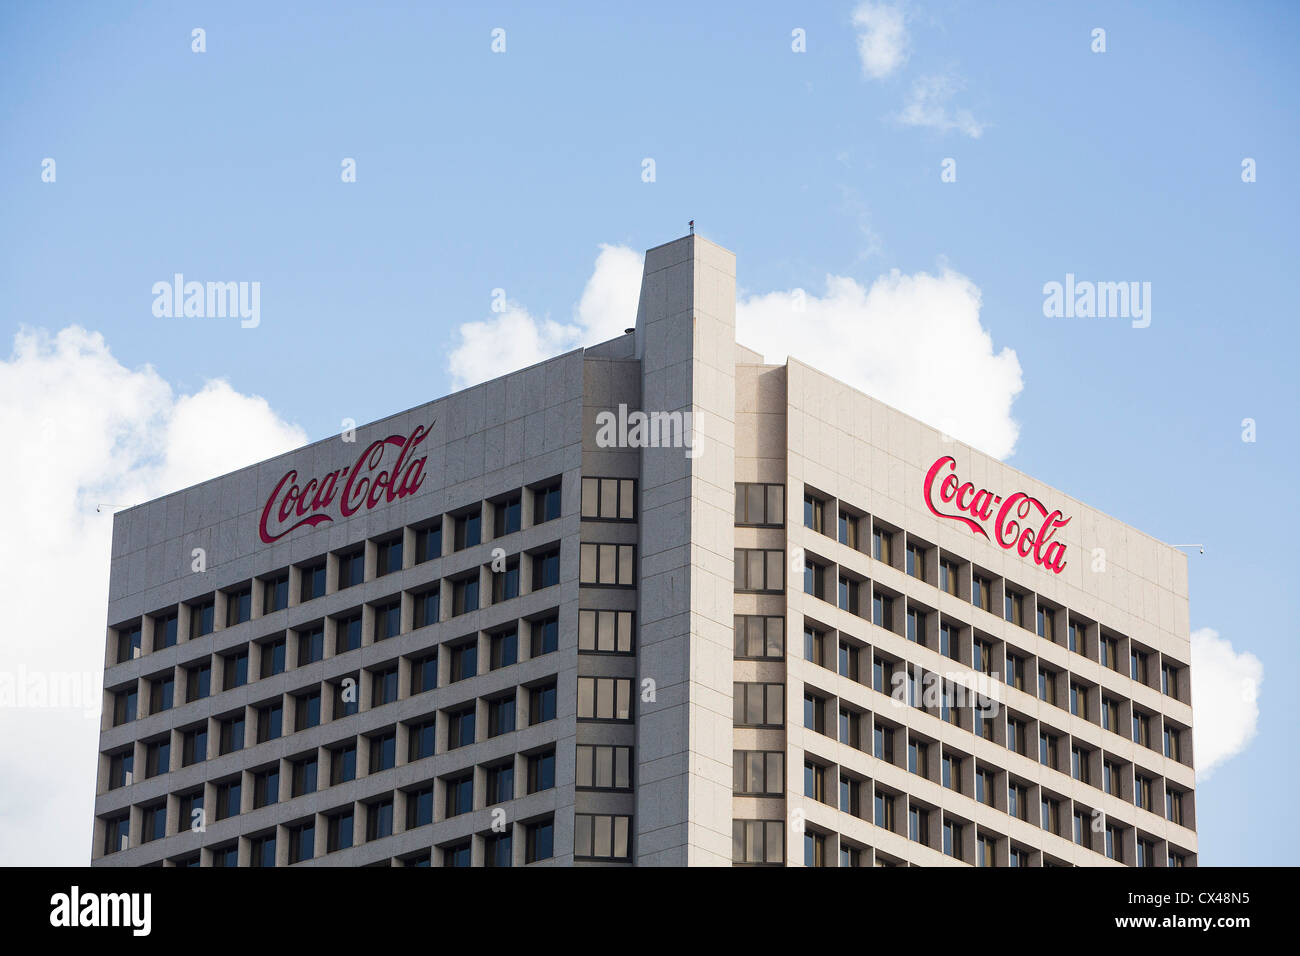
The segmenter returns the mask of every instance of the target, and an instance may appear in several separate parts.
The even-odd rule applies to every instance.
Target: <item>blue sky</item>
[[[0,277],[5,359],[20,328],[100,332],[115,361],[135,375],[147,365],[180,396],[221,378],[312,440],[445,394],[462,323],[488,321],[493,288],[535,316],[571,323],[602,243],[642,250],[681,235],[692,217],[699,232],[735,251],[745,295],[801,288],[822,296],[831,274],[869,285],[882,274],[955,271],[979,288],[979,320],[997,350],[1014,349],[1024,378],[1011,410],[1020,432],[1010,463],[1166,541],[1206,543],[1190,560],[1192,629],[1208,628],[1264,664],[1257,737],[1199,785],[1197,804],[1202,864],[1290,864],[1299,847],[1278,800],[1295,789],[1295,697],[1282,686],[1296,663],[1293,482],[1297,467],[1295,275],[1300,70],[1291,51],[1300,16],[1291,5],[899,3],[907,55],[879,77],[864,69],[852,2],[820,4],[476,5],[446,10],[413,4],[7,4],[0,12]],[[179,272],[198,280],[260,280],[262,325],[246,330],[230,319],[156,319],[152,285]],[[1124,320],[1045,318],[1043,284],[1066,277],[1152,283],[1152,325],[1139,330]],[[955,128],[904,122],[905,105],[925,79],[942,78]],[[340,182],[342,158],[357,160],[357,183]],[[43,417],[52,395],[39,394],[23,413]],[[506,52],[492,53],[490,30],[506,29]],[[192,28],[206,30],[206,53],[191,52]],[[943,159],[956,160],[957,182],[940,182]],[[1243,158],[1257,161],[1257,182],[1242,182]],[[1257,441],[1242,442],[1242,419],[1256,420]],[[793,29],[806,30],[806,53],[791,51]],[[41,182],[44,158],[56,160],[56,182]],[[1093,53],[1091,32],[1106,30],[1106,52]],[[655,159],[655,182],[641,180],[645,157]],[[0,795],[0,816],[22,802]]]

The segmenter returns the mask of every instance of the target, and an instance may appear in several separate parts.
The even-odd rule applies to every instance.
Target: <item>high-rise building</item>
[[[655,865],[1195,865],[1196,853],[1185,555],[793,359],[776,366],[736,342],[734,255],[692,235],[648,251],[634,330],[115,515],[93,860],[102,865],[500,865],[592,863]]]

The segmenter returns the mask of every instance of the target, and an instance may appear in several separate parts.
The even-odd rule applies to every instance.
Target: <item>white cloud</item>
[[[1263,676],[1262,662],[1250,652],[1236,652],[1231,643],[1211,628],[1201,628],[1191,634],[1191,667],[1192,683],[1194,754],[1198,781],[1206,780],[1216,766],[1244,750],[1256,734],[1259,714],[1258,699]]]
[[[642,271],[642,256],[627,247],[602,244],[591,275],[576,307],[573,322],[567,324],[533,316],[525,307],[516,302],[507,300],[505,310],[486,320],[462,324],[458,330],[459,342],[450,353],[448,365],[454,389],[461,389],[528,366],[575,348],[592,345],[618,336],[635,323]]]
[[[95,505],[129,506],[299,446],[307,439],[302,430],[279,419],[262,399],[237,393],[225,381],[210,381],[197,394],[178,396],[152,368],[126,369],[111,354],[101,335],[71,326],[52,336],[43,331],[19,331],[9,360],[0,360],[0,429],[14,454],[0,471],[0,500],[6,501],[6,548],[0,550],[0,577],[6,596],[0,607],[0,719],[0,864],[81,864],[89,860],[106,619],[112,507],[97,515]],[[22,675],[45,676],[71,674],[90,696],[60,708],[15,705],[14,695],[49,688],[49,680],[22,687]]]
[[[909,39],[904,20],[904,14],[900,7],[883,3],[863,2],[853,11],[852,22],[858,32],[858,50],[864,75],[873,79],[883,79],[894,72],[906,62],[908,55]]]
[[[991,337],[980,321],[981,292],[969,278],[945,269],[938,277],[923,273],[904,275],[895,270],[865,288],[852,278],[828,275],[826,295],[819,297],[795,290],[748,297],[737,304],[737,337],[742,343],[763,353],[768,362],[780,363],[793,356],[953,436],[1001,459],[1013,453],[1019,429],[1011,414],[1012,403],[1024,385],[1016,352],[1005,347],[995,352]]]
[[[956,130],[973,138],[980,138],[987,124],[977,120],[969,109],[951,108],[948,101],[964,84],[950,75],[926,75],[915,81],[901,111],[896,118],[903,125],[932,128],[941,132]]]

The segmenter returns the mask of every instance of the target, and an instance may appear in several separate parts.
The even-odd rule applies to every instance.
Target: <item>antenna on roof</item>
[[[1170,546],[1179,549],[1188,548],[1198,548],[1200,554],[1204,554],[1204,544],[1183,544],[1181,545],[1172,545]]]
[[[692,218],[689,222],[690,235],[694,235],[695,231],[694,226],[695,226],[695,222]]]

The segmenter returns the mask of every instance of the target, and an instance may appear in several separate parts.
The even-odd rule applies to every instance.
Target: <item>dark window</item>
[[[118,643],[117,662],[122,663],[140,657],[142,653],[142,633],[141,628],[138,624],[119,630]]]
[[[208,741],[208,733],[206,724],[183,732],[182,766],[187,766],[205,761],[207,757]]]
[[[249,655],[246,649],[226,656],[223,660],[224,668],[223,690],[227,690],[245,685],[248,681],[248,671]]]
[[[263,743],[280,737],[283,731],[283,708],[281,704],[277,703],[258,709],[258,742]]]
[[[429,757],[434,755],[436,722],[431,718],[419,723],[411,725],[409,729],[409,758],[411,762]]]
[[[535,591],[558,584],[559,580],[560,558],[560,553],[558,548],[546,552],[533,555],[533,573],[532,590]]]
[[[261,669],[260,678],[266,678],[284,672],[286,667],[286,642],[283,638],[261,644]]]
[[[293,783],[292,795],[296,797],[316,792],[318,780],[318,758],[314,755],[299,759],[293,762]]]
[[[327,849],[329,853],[349,848],[353,845],[353,831],[354,815],[352,809],[347,809],[341,812],[333,814],[328,818],[328,832]]]
[[[227,626],[231,627],[250,620],[251,616],[251,587],[245,587],[235,591],[227,592]]]
[[[301,580],[300,601],[304,602],[324,596],[326,589],[326,561],[320,561],[300,569]]]
[[[402,570],[403,564],[403,540],[400,536],[378,544],[376,549],[377,555],[376,576],[382,576]]]
[[[518,659],[518,637],[517,630],[512,630],[491,636],[491,669],[497,669],[515,664]]]
[[[529,712],[530,726],[536,724],[555,719],[557,711],[557,687],[555,681],[547,684],[530,688],[530,708]]]
[[[447,779],[446,784],[446,817],[453,817],[471,811],[473,807],[473,774],[465,774],[464,775]]]
[[[478,545],[481,541],[482,522],[481,509],[456,517],[454,521],[454,538],[453,545],[455,551],[460,551],[466,548]]]
[[[289,581],[289,575],[287,571],[280,574],[264,579],[263,583],[264,589],[264,614],[269,614],[283,609],[288,606]]]
[[[544,752],[528,755],[527,775],[528,794],[535,793],[553,788],[555,784],[555,751],[552,749]]]
[[[508,696],[490,700],[488,704],[488,715],[489,719],[488,736],[495,737],[515,730],[516,701],[513,693]]]
[[[356,773],[356,744],[348,744],[331,751],[331,785],[336,785],[355,779]]]
[[[530,863],[553,857],[554,827],[552,819],[528,824],[525,831],[526,839],[525,862]]]
[[[278,765],[254,774],[254,808],[261,808],[278,802],[280,777]]]
[[[449,679],[452,683],[476,676],[478,672],[477,663],[477,640],[472,640],[449,648],[450,656],[450,672]]]
[[[520,593],[520,574],[519,559],[515,557],[507,560],[503,571],[494,571],[491,576],[492,582],[492,597],[494,604],[517,597]]]
[[[387,837],[392,834],[393,820],[393,800],[389,798],[367,804],[367,840],[371,841]]]
[[[314,822],[305,822],[289,828],[289,862],[292,864],[312,859],[314,854],[315,828]]]
[[[362,614],[358,611],[336,618],[336,639],[335,654],[341,654],[361,647],[362,639]]]
[[[321,694],[318,689],[296,697],[295,731],[299,731],[319,725],[321,718]]]
[[[505,802],[514,799],[514,771],[513,762],[502,764],[487,769],[486,778],[487,789],[486,798],[488,806]]]
[[[476,571],[472,576],[462,578],[453,582],[453,617],[477,610],[479,606],[479,576]]]
[[[414,627],[419,628],[438,623],[440,619],[440,588],[436,586],[431,589],[414,595]]]
[[[300,632],[298,636],[298,666],[302,666],[319,661],[323,658],[324,646],[324,630],[322,626],[315,625]]]
[[[242,713],[225,719],[220,722],[220,754],[223,755],[241,750],[244,746],[245,726],[245,719]]]
[[[216,818],[220,820],[236,816],[241,812],[242,788],[241,781],[237,778],[217,785],[217,809]]]
[[[484,862],[484,867],[508,867],[512,865],[512,849],[510,832],[495,834],[486,836],[484,842],[485,851]]]
[[[369,738],[370,747],[369,764],[371,773],[376,773],[391,769],[395,766],[396,747],[396,732],[388,732]]]
[[[338,589],[342,589],[361,584],[364,578],[364,551],[360,549],[338,555]]]
[[[431,786],[408,792],[406,796],[407,818],[407,830],[433,823],[433,802],[434,796],[433,787]]]
[[[521,514],[522,508],[520,496],[516,495],[494,504],[494,533],[496,537],[500,537],[517,532],[521,529]]]
[[[437,659],[436,654],[429,654],[411,661],[411,694],[415,695],[437,688]]]
[[[534,621],[531,626],[531,656],[535,658],[545,654],[555,652],[558,648],[558,617],[553,616]]]
[[[442,553],[442,527],[440,522],[431,526],[419,529],[416,533],[416,562],[420,563],[440,557]]]
[[[191,606],[190,631],[190,638],[195,639],[213,632],[214,624],[215,603],[211,598],[205,601]]]
[[[475,709],[472,705],[459,710],[448,713],[449,729],[449,738],[448,749],[454,749],[471,744],[475,741]]]
[[[400,599],[374,606],[374,623],[375,627],[374,640],[379,641],[397,636],[400,632],[401,612],[401,603]]]
[[[395,701],[398,695],[398,666],[394,664],[385,668],[372,671],[372,698],[371,707],[377,707]]]
[[[359,711],[359,689],[356,677],[350,676],[342,678],[334,684],[335,692],[333,717],[337,719],[355,714]]]
[[[175,611],[154,618],[154,629],[153,650],[174,646],[177,641],[177,615]]]
[[[537,489],[534,493],[534,509],[533,524],[540,524],[559,517],[561,508],[560,494],[561,490],[561,484],[557,483],[545,488]]]

